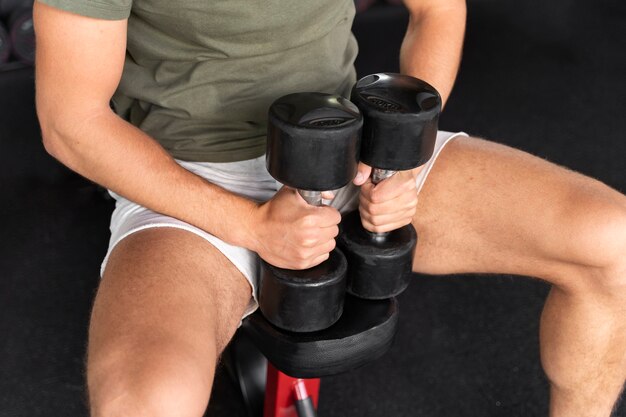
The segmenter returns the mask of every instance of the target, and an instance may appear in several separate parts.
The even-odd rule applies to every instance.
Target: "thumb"
[[[354,180],[353,181],[354,185],[361,186],[370,176],[372,169],[371,167],[361,162],[359,162],[357,174]]]

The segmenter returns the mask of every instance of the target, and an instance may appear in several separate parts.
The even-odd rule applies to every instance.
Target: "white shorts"
[[[101,277],[104,272],[109,255],[115,246],[124,238],[134,233],[148,228],[165,227],[172,227],[186,230],[205,239],[219,250],[240,270],[250,283],[252,290],[250,301],[243,318],[255,311],[258,305],[256,297],[260,263],[258,255],[247,249],[231,245],[196,227],[174,218],[159,214],[111,192],[116,202],[110,225],[111,237],[107,253],[101,265]],[[265,156],[250,160],[228,163],[214,163],[177,161],[181,166],[223,188],[258,202],[270,200],[282,185],[271,177],[265,168]],[[355,210],[358,205],[358,187],[351,184],[335,192],[335,199],[329,204],[343,213]],[[440,131],[437,136],[434,154],[416,178],[418,194],[421,189],[441,149],[454,137],[467,136],[464,132],[455,133]]]

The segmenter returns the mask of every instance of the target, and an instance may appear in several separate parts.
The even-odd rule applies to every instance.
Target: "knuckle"
[[[381,192],[376,192],[378,191],[373,190],[370,196],[370,201],[375,204],[378,204],[384,202],[383,197]]]
[[[317,239],[309,238],[305,238],[300,242],[300,246],[301,246],[304,248],[311,248],[315,246],[316,240]]]
[[[316,226],[317,222],[316,216],[308,214],[310,215],[306,215],[300,220],[300,224],[302,228],[312,228]]]
[[[298,263],[306,261],[309,257],[309,255],[308,250],[301,248],[294,254],[294,258]]]

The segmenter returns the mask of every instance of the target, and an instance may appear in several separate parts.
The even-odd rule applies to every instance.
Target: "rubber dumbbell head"
[[[341,188],[353,179],[356,173],[359,158],[360,144],[360,135],[363,119],[357,107],[348,100],[340,96],[320,93],[295,93],[283,97],[274,102],[270,108],[269,114],[268,135],[266,160],[268,172],[281,183],[300,190],[325,191]]]
[[[35,38],[32,8],[28,7],[24,7],[13,11],[9,19],[9,34],[11,41],[13,54],[17,60],[27,64],[33,64],[35,59]]]
[[[442,104],[440,96],[436,89],[424,81],[406,75],[381,73],[367,76],[359,80],[352,90],[351,99],[362,112],[364,119],[360,160],[374,168],[389,170],[410,170],[425,163],[433,156],[439,116]]]
[[[341,96],[318,93],[296,93],[281,98],[272,104],[269,111],[267,152],[266,157],[267,169],[274,178],[285,185],[296,188],[310,204],[321,204],[321,191],[338,189],[350,182],[356,176],[360,143],[360,131],[362,127],[362,117],[355,105]],[[340,250],[336,249],[331,252],[328,260],[314,267],[304,270],[292,270],[275,267],[263,261],[259,292],[260,310],[269,322],[282,329],[297,332],[310,332],[325,329],[337,321],[342,313],[346,284],[347,262]]]
[[[369,232],[363,228],[358,211],[354,211],[344,216],[340,225],[340,233],[338,237],[338,245],[345,255],[349,266],[347,292],[365,299],[385,299],[398,295],[406,289],[410,281],[415,248],[417,243],[417,234],[412,226],[408,225],[380,235]]]
[[[372,181],[376,183],[400,170],[408,170],[424,164],[432,157],[436,139],[438,120],[441,107],[441,98],[437,91],[427,83],[412,77],[398,74],[374,74],[359,80],[353,89],[351,97],[364,115],[364,124],[360,160],[373,167]],[[398,295],[408,286],[411,277],[414,252],[417,242],[417,235],[411,224],[386,233],[371,233],[364,229],[358,212],[353,212],[343,217],[337,244],[346,255],[349,266],[347,291],[359,297],[369,299],[383,299]]]

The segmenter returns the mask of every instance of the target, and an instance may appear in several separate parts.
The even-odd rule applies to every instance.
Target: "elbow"
[[[50,124],[43,121],[41,117],[39,117],[41,133],[42,143],[46,152],[52,156],[56,158],[56,156],[59,152],[59,145],[55,142],[59,141],[58,135],[55,134],[54,130]]]
[[[37,111],[41,132],[42,141],[45,151],[59,161],[70,168],[75,165],[76,159],[83,150],[84,138],[90,136],[90,129],[93,129],[94,121],[89,115],[94,113],[93,109],[80,109],[75,106],[59,107],[39,105]]]
[[[39,113],[39,120],[41,131],[42,143],[46,152],[53,157],[61,162],[66,163],[65,161],[67,152],[67,147],[64,142],[64,136],[61,131],[56,125],[54,116],[43,116]]]

